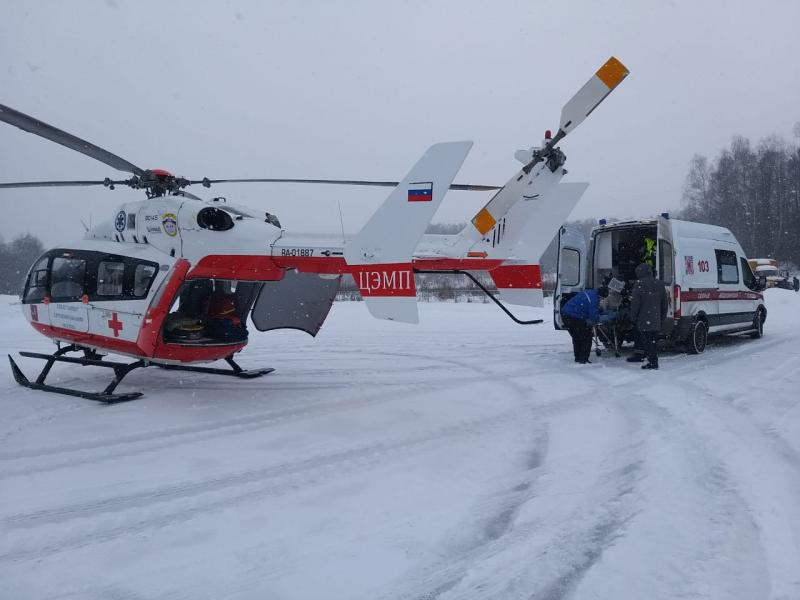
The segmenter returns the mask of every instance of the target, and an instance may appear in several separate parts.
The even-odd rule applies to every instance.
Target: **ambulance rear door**
[[[676,254],[672,239],[672,230],[669,218],[662,215],[658,218],[657,231],[657,263],[658,269],[656,278],[664,282],[668,301],[667,314],[662,327],[662,335],[667,336],[671,335],[674,325],[676,302],[680,301],[676,297],[675,290],[676,280],[675,276]]]
[[[562,304],[576,293],[584,290],[586,283],[587,261],[587,245],[583,233],[578,230],[562,226],[559,230],[556,281],[553,304],[554,304],[554,327],[559,330],[564,329],[560,311]]]

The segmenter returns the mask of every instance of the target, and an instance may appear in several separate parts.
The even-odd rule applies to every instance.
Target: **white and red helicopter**
[[[488,271],[499,292],[498,305],[520,324],[538,323],[516,319],[501,303],[541,307],[542,293],[539,259],[553,235],[581,197],[588,183],[563,183],[565,156],[556,145],[583,121],[629,73],[622,63],[612,56],[562,109],[559,129],[554,137],[547,131],[543,144],[514,154],[524,165],[503,187],[452,184],[473,142],[438,143],[429,148],[401,182],[280,179],[185,179],[159,169],[145,170],[99,147],[1,104],[0,120],[67,147],[132,176],[123,180],[0,183],[0,188],[79,186],[126,186],[145,191],[147,199],[122,203],[109,221],[87,230],[84,239],[70,247],[49,250],[31,266],[22,295],[23,314],[35,329],[59,344],[54,354],[20,352],[23,356],[47,361],[36,380],[29,380],[9,355],[15,381],[26,387],[111,403],[139,398],[140,392],[114,393],[115,388],[132,369],[149,366],[250,378],[267,374],[274,369],[242,370],[232,357],[247,345],[247,317],[259,331],[294,327],[315,336],[327,316],[344,274],[351,274],[373,317],[412,323],[418,322],[414,273],[467,274]],[[274,216],[217,199],[203,200],[183,190],[189,185],[292,182],[300,183],[386,186],[394,188],[364,227],[351,239],[287,233]],[[458,235],[428,235],[425,231],[449,189],[497,192]],[[102,392],[88,392],[45,384],[45,379],[55,362],[112,368],[116,377]],[[106,361],[109,352],[137,359],[129,363]],[[195,365],[219,360],[228,361],[229,370]]]

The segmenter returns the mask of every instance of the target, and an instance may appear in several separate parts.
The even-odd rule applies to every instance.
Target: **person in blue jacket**
[[[608,289],[604,287],[597,289],[590,289],[579,292],[567,301],[561,309],[562,321],[571,335],[575,362],[582,364],[590,363],[589,358],[591,350],[593,335],[592,327],[600,321],[600,299],[608,296]]]

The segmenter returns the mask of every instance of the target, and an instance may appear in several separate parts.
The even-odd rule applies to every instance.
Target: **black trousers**
[[[659,332],[653,331],[646,331],[642,332],[639,332],[639,336],[642,347],[642,353],[645,354],[649,363],[654,365],[658,365],[657,345],[657,341],[659,337]]]
[[[564,324],[571,335],[575,360],[580,362],[584,361],[588,361],[591,351],[593,336],[592,328],[582,319],[577,319],[566,315],[562,315],[562,319]]]

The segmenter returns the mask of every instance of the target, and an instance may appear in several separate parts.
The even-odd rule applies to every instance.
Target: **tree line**
[[[692,158],[683,191],[683,207],[680,213],[680,218],[723,226],[731,230],[740,242],[749,257],[775,258],[780,261],[800,265],[800,145],[789,143],[777,136],[770,136],[760,141],[754,146],[745,137],[735,136],[729,148],[724,149],[713,161],[699,154]],[[795,134],[800,140],[800,122],[795,127]]]
[[[29,234],[19,236],[7,243],[0,239],[0,294],[19,295],[23,286],[25,277],[32,264],[45,250],[39,238]]]

